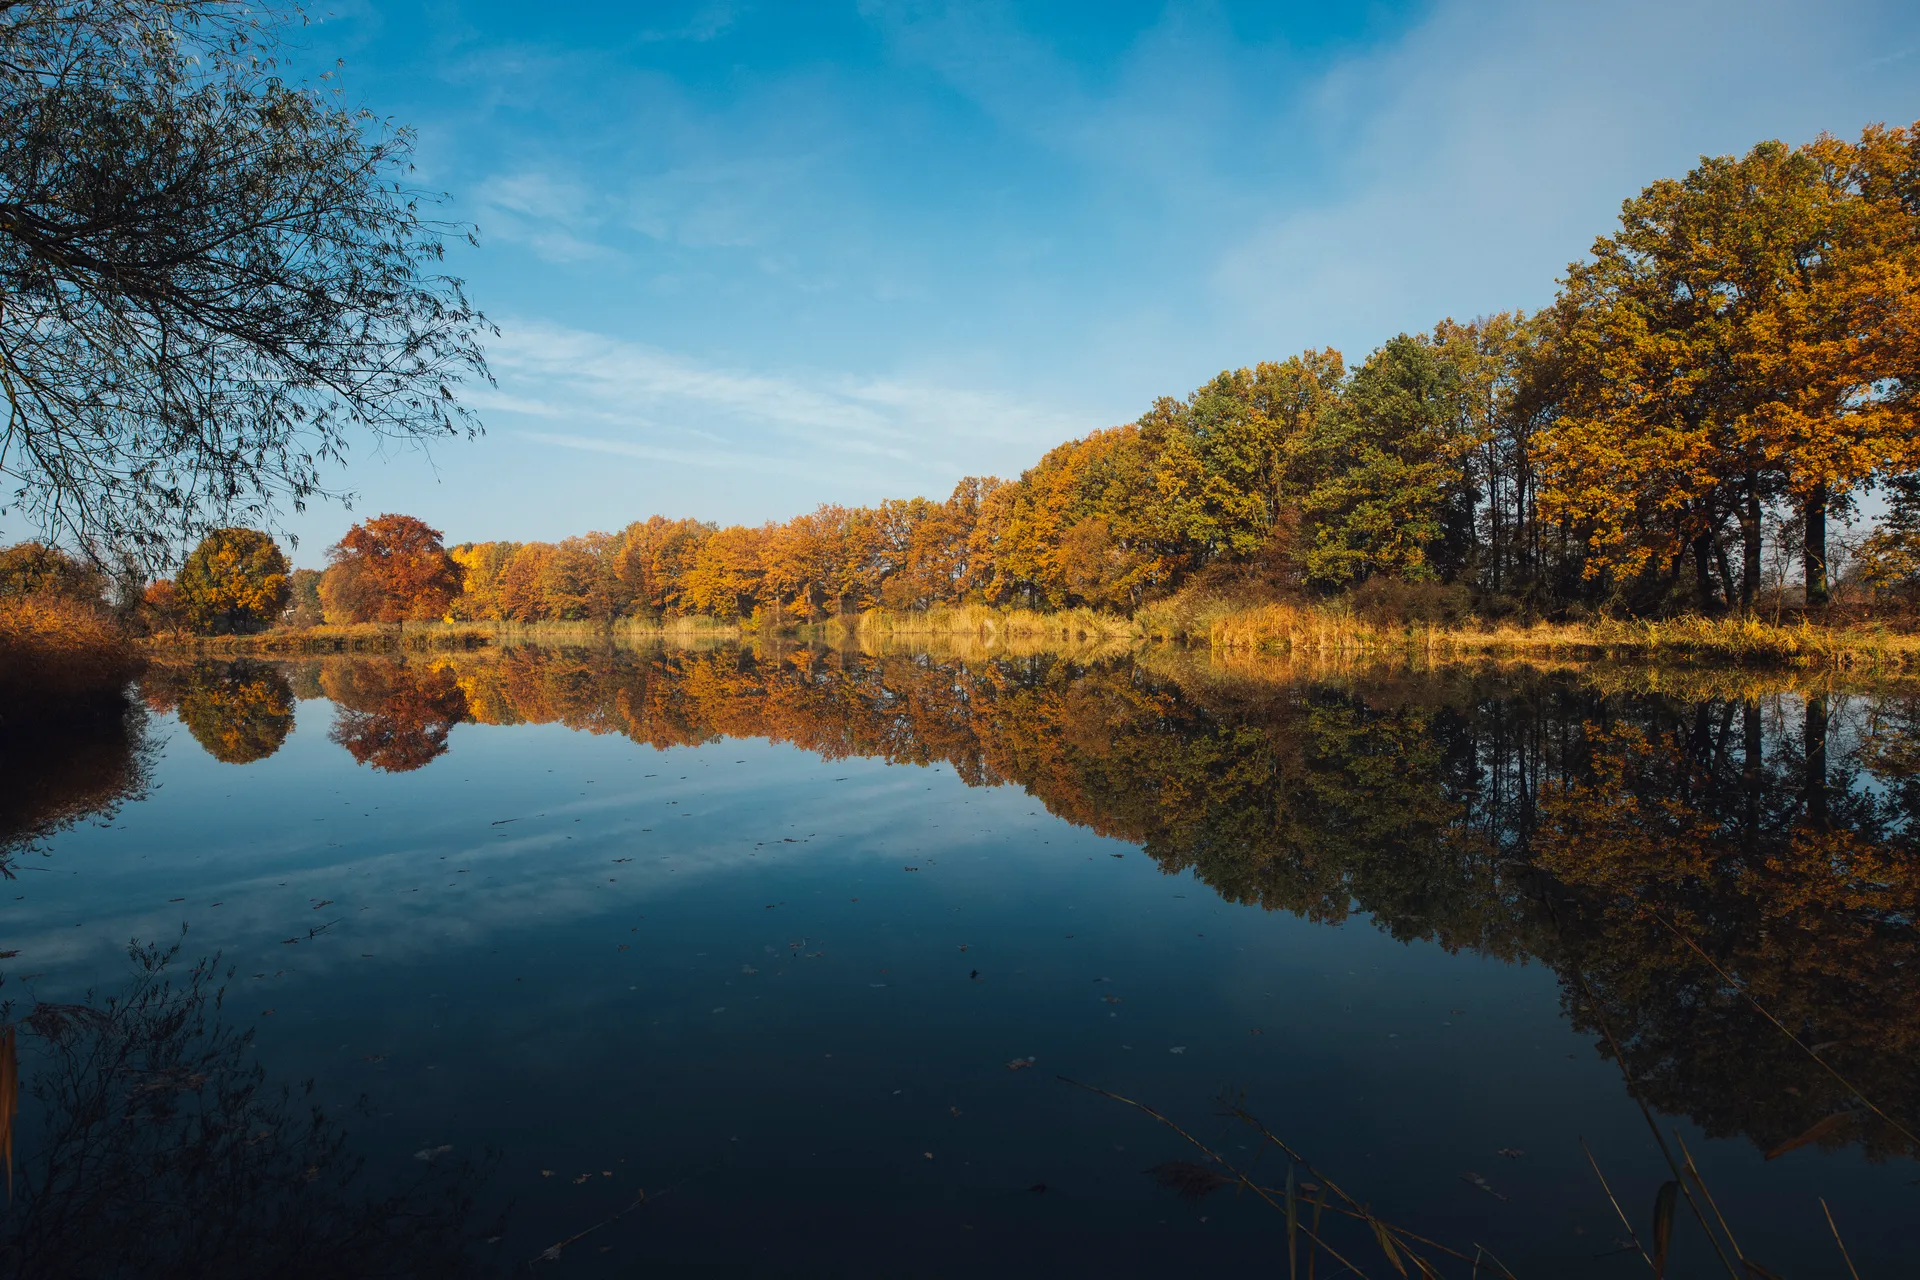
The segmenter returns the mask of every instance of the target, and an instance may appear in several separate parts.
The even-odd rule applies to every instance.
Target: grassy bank
[[[1081,608],[1049,612],[1026,610],[1001,610],[980,606],[940,606],[924,611],[869,610],[859,615],[856,632],[863,639],[913,639],[929,637],[970,637],[985,643],[1046,640],[1080,643],[1134,639],[1139,631],[1128,618]]]
[[[1475,622],[1443,623],[1372,621],[1335,606],[1272,604],[1222,613],[1208,622],[1208,646],[1219,652],[1284,652],[1323,657],[1355,654],[1417,653],[1437,662],[1461,657],[1597,659],[1628,659],[1653,663],[1742,665],[1901,672],[1920,671],[1920,637],[1878,624],[1824,625],[1804,621],[1782,625],[1755,618],[1684,617],[1663,621],[1603,619],[1585,623],[1518,625]]]
[[[70,717],[77,709],[118,707],[124,699],[127,684],[142,668],[142,655],[122,630],[96,610],[63,599],[31,597],[0,597],[0,724],[15,724],[52,716]]]
[[[385,624],[368,623],[343,626],[321,626],[306,628],[276,628],[254,634],[211,636],[182,632],[161,632],[143,641],[148,651],[157,655],[189,655],[222,656],[416,652],[458,650],[486,646],[494,641],[494,631],[482,625],[434,623]]]

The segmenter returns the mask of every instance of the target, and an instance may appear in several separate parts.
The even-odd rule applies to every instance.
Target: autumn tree
[[[324,608],[319,589],[323,574],[317,570],[301,569],[293,572],[289,580],[289,601],[285,617],[288,625],[296,627],[312,627],[321,624],[324,619]]]
[[[256,530],[240,528],[217,529],[204,536],[186,560],[174,581],[174,605],[192,628],[198,631],[225,634],[258,630],[275,621],[286,606],[290,590],[288,561],[272,538]]]
[[[329,552],[331,588],[322,585],[335,602],[328,605],[329,620],[360,622],[428,621],[444,617],[460,588],[459,568],[443,547],[440,532],[411,516],[385,514],[355,525]]]
[[[0,549],[0,596],[33,596],[64,599],[78,603],[97,606],[103,602],[107,579],[97,566],[53,547],[30,541]]]
[[[725,619],[750,615],[756,605],[765,571],[766,530],[737,526],[719,530],[702,543],[683,582],[682,595],[692,610]]]
[[[1716,537],[1729,520],[1738,525],[1742,552],[1741,601],[1750,605],[1759,586],[1763,508],[1778,498],[1800,510],[1805,530],[1804,576],[1810,605],[1826,599],[1825,523],[1830,509],[1876,478],[1920,467],[1913,375],[1920,322],[1920,182],[1912,131],[1873,128],[1856,145],[1825,137],[1799,148],[1764,142],[1742,157],[1706,158],[1683,179],[1658,181],[1623,206],[1620,231],[1595,243],[1592,260],[1572,265],[1556,312],[1568,367],[1569,405],[1544,442],[1549,513],[1582,526],[1595,553],[1589,571],[1636,575],[1691,555],[1703,602],[1711,596]]]
[[[352,432],[421,441],[475,429],[454,390],[466,378],[487,378],[479,341],[489,327],[454,280],[440,273],[443,236],[462,230],[430,219],[435,197],[408,182],[413,134],[343,104],[332,86],[300,85],[287,79],[279,32],[304,20],[296,8],[253,9],[219,0],[17,0],[0,26],[0,335],[0,470],[16,508],[60,538],[138,553],[152,566],[207,530],[322,494],[325,468],[344,460]]]

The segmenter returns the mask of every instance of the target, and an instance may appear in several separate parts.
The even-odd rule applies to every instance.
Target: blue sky
[[[1556,276],[1611,224],[1621,198],[1707,154],[1920,117],[1920,5],[1864,3],[1254,3],[731,3],[709,0],[613,5],[348,0],[301,36],[308,70],[344,58],[348,94],[419,129],[418,176],[481,232],[453,261],[503,333],[489,348],[499,387],[473,395],[489,434],[422,455],[362,448],[344,482],[361,492],[352,515],[333,505],[288,520],[310,565],[357,514],[410,511],[459,540],[555,538],[658,513],[754,523],[835,502],[946,492],[965,473],[1016,474],[1059,440],[1136,417],[1157,394],[1183,394],[1219,369],[1331,344],[1355,358],[1399,331],[1550,299]]]

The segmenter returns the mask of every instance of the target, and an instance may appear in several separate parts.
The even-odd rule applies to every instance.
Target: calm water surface
[[[1147,1170],[1203,1157],[1168,1128],[1067,1078],[1148,1103],[1271,1186],[1286,1181],[1286,1160],[1220,1111],[1233,1098],[1385,1219],[1470,1253],[1483,1245],[1520,1276],[1615,1276],[1645,1272],[1580,1145],[1583,1138],[1644,1242],[1667,1169],[1647,1122],[1691,1150],[1744,1250],[1784,1276],[1845,1274],[1817,1198],[1826,1198],[1863,1277],[1910,1274],[1920,1175],[1907,1129],[1920,1113],[1914,703],[1824,689],[1775,688],[1456,674],[1251,681],[1198,662],[520,649],[443,658],[184,665],[155,669],[129,717],[6,746],[0,832],[15,842],[0,924],[23,1076],[10,1265],[26,1273],[159,1274],[147,1252],[300,1259],[376,1257],[403,1274],[539,1269],[579,1273],[1161,1275],[1171,1267],[1285,1268],[1284,1215],[1231,1188],[1184,1199]],[[1674,1235],[1675,1274],[1723,1274],[1683,1203]],[[1328,1232],[1371,1276],[1393,1273],[1359,1231]],[[179,948],[143,989],[130,942]],[[1829,1068],[1755,1010],[1742,983]]]

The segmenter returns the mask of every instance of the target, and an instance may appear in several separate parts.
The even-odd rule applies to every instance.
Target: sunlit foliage
[[[196,631],[221,634],[256,630],[279,618],[290,596],[289,569],[286,558],[270,536],[251,529],[227,528],[210,531],[187,558],[175,580],[169,606]]]
[[[410,516],[386,514],[354,525],[329,552],[330,566],[317,587],[326,621],[337,624],[433,620],[443,617],[460,589],[460,569],[443,547],[439,531]]]

